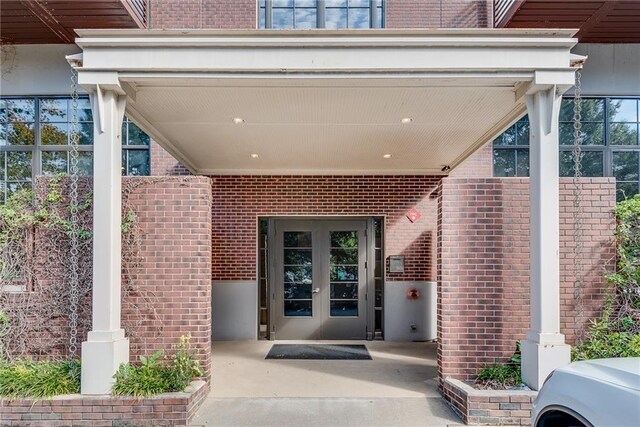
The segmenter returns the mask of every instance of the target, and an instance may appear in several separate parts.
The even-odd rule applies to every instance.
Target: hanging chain
[[[79,102],[77,78],[77,73],[72,68],[71,85],[71,108],[70,139],[71,145],[69,175],[70,220],[71,224],[70,235],[70,279],[69,302],[70,306],[69,325],[70,329],[69,350],[69,356],[73,358],[77,355],[77,337],[78,315],[79,289],[79,257],[78,202],[78,146],[80,137],[78,120],[78,106]]]
[[[576,71],[576,79],[574,97],[574,110],[573,131],[574,143],[573,147],[574,173],[574,196],[573,200],[575,225],[573,233],[574,247],[574,299],[576,314],[577,337],[579,341],[583,338],[584,305],[583,301],[584,285],[584,264],[583,260],[584,238],[583,240],[584,231],[582,209],[582,187],[579,181],[582,176],[582,162],[584,154],[582,150],[582,108],[581,85],[581,72],[578,68]]]

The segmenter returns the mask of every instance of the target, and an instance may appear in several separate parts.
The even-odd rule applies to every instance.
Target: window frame
[[[42,99],[55,99],[70,100],[72,96],[68,95],[52,94],[54,95],[14,95],[0,96],[0,100],[15,100],[32,99],[34,102],[34,145],[0,145],[0,154],[3,158],[4,166],[3,174],[0,183],[5,184],[13,183],[28,184],[33,185],[35,178],[39,176],[43,176],[42,160],[44,152],[62,152],[67,153],[67,173],[69,173],[70,162],[68,156],[72,148],[72,144],[51,145],[43,144],[41,138],[41,125],[49,122],[41,120],[40,108]],[[7,175],[7,167],[6,154],[4,154],[10,152],[31,152],[31,180],[8,180],[4,179]],[[148,145],[128,145],[123,138],[122,151],[129,150],[148,150],[149,172],[151,176],[151,137]],[[92,137],[92,144],[79,144],[77,147],[78,152],[84,153],[89,152],[93,153],[94,149],[94,142]],[[4,203],[7,197],[8,185],[0,188],[0,203]],[[128,161],[129,157],[127,153],[127,162],[126,162],[123,176],[128,176]],[[125,116],[123,123],[135,123]],[[86,100],[90,98],[86,95],[81,95],[79,99]],[[70,123],[70,117],[67,117],[67,123]],[[90,123],[94,123],[93,116]],[[68,135],[69,129],[66,130]]]
[[[624,96],[614,95],[590,95],[582,97],[582,99],[595,99],[604,100],[603,115],[603,145],[581,145],[582,152],[598,152],[602,153],[603,165],[602,177],[614,177],[613,168],[613,157],[615,152],[640,152],[640,96],[628,95]],[[611,139],[610,132],[612,123],[622,123],[610,121],[609,111],[612,100],[636,100],[637,128],[636,145],[617,145],[611,144]],[[492,141],[492,175],[495,177],[501,177],[496,174],[494,159],[495,150],[512,150],[517,152],[518,149],[530,149],[529,144],[525,145],[496,145],[495,140],[502,136],[503,132]],[[573,145],[565,145],[559,144],[559,154],[573,151]],[[640,178],[639,181],[616,181],[621,183],[634,182],[638,182],[638,189],[640,192]],[[576,96],[565,96],[562,100],[573,100]],[[514,124],[505,130],[505,132],[523,118],[521,116]],[[516,174],[512,177],[525,177],[525,175],[518,175],[516,167]],[[638,165],[638,173],[640,177],[640,159]]]
[[[369,0],[369,18],[370,26],[362,29],[377,29],[386,27],[386,0],[379,0],[381,5],[380,10],[382,16],[378,17],[378,8],[376,4],[377,0]],[[262,1],[256,0],[256,29],[280,29],[278,28],[273,28],[273,0],[264,0],[265,4],[264,9],[264,27],[262,27],[261,17]],[[327,6],[325,0],[316,0],[316,26],[312,29],[326,29],[326,12]],[[296,29],[295,24],[295,11],[296,9],[295,0],[293,0],[293,6],[289,7],[281,7],[284,9],[293,9],[294,23],[292,29]],[[347,27],[340,29],[352,29],[348,24],[349,20],[348,13],[351,8],[347,3]],[[379,20],[381,26],[376,26]],[[299,7],[305,9],[310,7]]]
[[[151,155],[151,137],[147,134],[150,142],[146,145],[141,144],[133,145],[128,144],[129,140],[129,125],[132,124],[137,126],[130,118],[125,115],[123,119],[123,125],[126,125],[127,133],[126,135],[122,134],[122,154],[126,154],[126,159],[122,168],[124,172],[122,176],[151,176],[151,166],[152,162]],[[136,151],[141,151],[143,150],[148,152],[148,163],[149,175],[133,175],[129,174],[130,158],[129,153]]]

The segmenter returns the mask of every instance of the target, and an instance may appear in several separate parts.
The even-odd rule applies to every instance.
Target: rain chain
[[[79,100],[78,91],[78,79],[76,71],[72,69],[71,84],[71,108],[70,139],[71,145],[69,175],[69,195],[70,203],[69,208],[71,225],[69,234],[70,240],[70,279],[69,302],[70,307],[69,322],[70,335],[69,344],[69,357],[73,358],[77,357],[77,350],[79,287],[79,240],[78,217],[79,206],[78,199],[78,146],[80,138],[79,128],[78,109]]]
[[[573,157],[574,181],[573,203],[575,219],[575,226],[573,232],[573,237],[574,245],[573,249],[574,261],[574,300],[577,316],[576,315],[577,335],[578,341],[583,338],[584,305],[583,301],[584,285],[584,264],[583,260],[584,238],[584,229],[582,209],[582,203],[583,199],[581,183],[579,182],[582,177],[582,161],[584,154],[582,150],[582,108],[581,85],[581,72],[579,68],[576,72],[576,79],[574,95],[573,122],[573,134],[574,142],[572,155]]]

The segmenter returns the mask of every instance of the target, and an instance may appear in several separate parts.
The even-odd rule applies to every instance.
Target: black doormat
[[[267,355],[265,359],[314,360],[373,360],[365,345],[327,344],[274,344]]]

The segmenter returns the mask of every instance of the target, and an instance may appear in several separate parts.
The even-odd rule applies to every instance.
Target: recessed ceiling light
[[[236,124],[240,124],[245,123],[245,120],[239,117],[236,117],[232,119],[233,123]]]
[[[251,158],[255,159],[260,157],[258,156],[260,155],[253,153],[255,154],[251,154]]]
[[[384,154],[383,157],[385,159],[389,159],[393,156],[390,154]]]
[[[406,117],[401,119],[401,123],[406,124],[410,123],[414,120],[413,119],[409,117]]]

